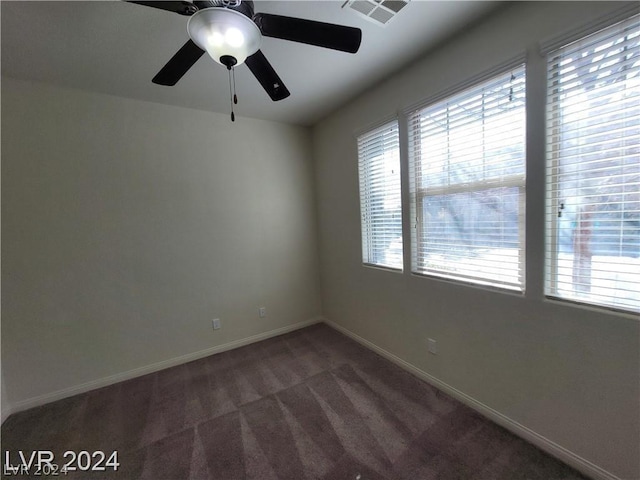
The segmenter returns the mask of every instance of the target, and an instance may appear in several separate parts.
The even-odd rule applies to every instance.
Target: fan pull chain
[[[235,94],[235,74],[233,74],[233,88],[232,85],[232,75],[233,67],[228,67],[230,94],[231,116],[231,121],[234,122],[235,120],[234,108],[234,104],[237,104],[237,98]]]
[[[233,103],[236,104],[238,103],[236,92],[235,72],[235,71],[234,67],[233,69],[232,67],[233,86]]]
[[[235,72],[234,67],[237,63],[236,58],[230,55],[224,55],[220,57],[220,63],[226,66],[228,70],[229,80],[230,95],[231,113],[231,121],[235,122],[234,104],[237,104],[237,96],[235,90]]]

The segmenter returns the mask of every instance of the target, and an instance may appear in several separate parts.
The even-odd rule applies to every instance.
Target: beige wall
[[[614,314],[545,300],[543,293],[544,198],[544,61],[539,54],[538,42],[577,27],[619,8],[621,4],[586,2],[516,2],[483,23],[467,31],[328,117],[313,129],[318,199],[323,309],[326,318],[405,361],[525,428],[564,448],[579,459],[625,479],[639,479],[640,409],[639,322],[636,316]],[[411,105],[524,52],[528,51],[528,79],[527,294],[523,296],[361,266],[361,257],[356,132]],[[427,354],[427,337],[438,341],[439,355]]]
[[[2,78],[2,377],[11,405],[31,405],[32,399],[49,400],[53,393],[151,365],[306,321],[320,315],[314,183],[309,129],[239,117],[232,125],[229,116],[81,92]],[[215,317],[222,319],[222,328],[214,333],[210,321]],[[257,307],[266,305],[268,318],[258,319]]]

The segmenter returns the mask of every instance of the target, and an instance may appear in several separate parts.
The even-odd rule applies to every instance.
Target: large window
[[[636,16],[630,19],[563,47],[548,54],[547,152],[548,172],[547,205],[547,268],[546,295],[587,303],[635,311],[640,311],[640,17]]]
[[[412,267],[414,272],[516,290],[524,290],[525,168],[525,68],[520,65],[463,91],[411,112],[408,119],[413,228]]]
[[[401,196],[398,123],[394,121],[366,133],[358,137],[361,218],[362,238],[362,254],[364,263],[393,269],[402,270],[403,263]]]

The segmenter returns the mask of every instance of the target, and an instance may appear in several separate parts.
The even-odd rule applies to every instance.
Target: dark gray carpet
[[[459,480],[577,480],[585,477],[345,336],[324,325],[315,326],[12,415],[2,425],[3,462],[6,449],[15,460],[18,451],[52,450],[60,461],[65,451],[118,451],[120,466],[117,471],[71,472],[58,478],[154,479],[357,480]]]

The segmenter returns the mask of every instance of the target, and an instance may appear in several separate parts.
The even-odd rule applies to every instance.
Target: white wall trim
[[[404,369],[463,403],[494,422],[586,475],[596,480],[621,480],[620,478],[569,450],[530,429],[457,389],[451,386],[386,350],[330,320],[323,318],[323,322]]]
[[[203,358],[214,354],[219,353],[288,333],[324,321],[320,316],[311,319],[230,342],[152,364],[84,383],[13,403],[6,413],[4,408],[2,414],[2,421],[11,414],[59,400],[65,398],[100,388],[148,374]]]
[[[10,406],[4,406],[2,407],[0,424],[3,424],[6,419],[14,412],[13,408]]]

